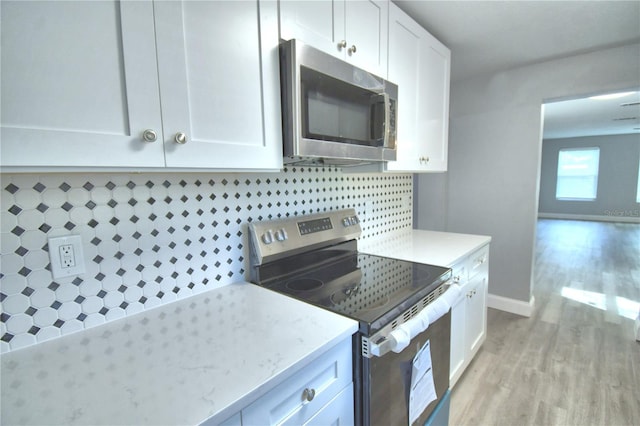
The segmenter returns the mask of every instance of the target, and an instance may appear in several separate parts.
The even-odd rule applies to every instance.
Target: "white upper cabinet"
[[[450,50],[447,48],[396,6],[390,4],[389,35],[388,79],[399,85],[397,115],[398,113],[397,161],[387,163],[386,171],[431,172],[442,172],[447,170],[449,104],[450,70]]]
[[[169,1],[31,2],[2,1],[2,166],[131,167],[157,167],[235,169],[278,169],[282,167],[279,77],[277,3],[273,1],[234,2]]]
[[[258,168],[277,169],[282,167],[282,150],[280,108],[277,3],[250,1],[156,1],[155,8],[158,66],[160,85],[166,165],[170,167],[196,167],[226,169]]]
[[[310,1],[280,0],[280,18],[281,22],[280,37],[286,40],[295,38],[326,52],[340,58],[383,78],[387,77],[388,28],[389,6],[388,0],[322,0]]]
[[[1,165],[6,166],[114,166],[143,167],[164,165],[164,155],[161,143],[144,143],[142,137],[144,129],[161,130],[153,21],[153,5],[149,2],[82,1],[66,2],[3,1],[1,5]]]

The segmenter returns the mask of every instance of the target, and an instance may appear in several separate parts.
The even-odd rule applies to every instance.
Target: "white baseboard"
[[[527,317],[531,316],[533,312],[535,301],[534,295],[532,295],[529,302],[508,298],[491,294],[488,294],[487,303],[487,307]]]
[[[572,214],[550,213],[538,212],[538,218],[549,219],[581,220],[592,221],[614,222],[635,223],[640,223],[640,216],[638,216],[638,210],[632,210],[629,214],[633,213],[635,216],[624,216],[621,211],[619,215],[594,215]]]

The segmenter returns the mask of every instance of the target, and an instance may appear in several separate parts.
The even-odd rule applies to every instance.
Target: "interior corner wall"
[[[543,140],[539,203],[539,213],[546,216],[561,215],[584,216],[606,220],[620,221],[640,217],[640,207],[636,200],[640,152],[640,134],[596,136],[554,139]],[[558,154],[561,149],[570,148],[598,147],[600,151],[600,163],[598,175],[597,196],[595,200],[559,200],[555,197],[557,177]]]
[[[498,296],[528,303],[531,299],[541,151],[541,106],[544,100],[636,87],[640,86],[640,43],[564,58],[455,82],[451,86],[449,152],[449,167],[446,176],[446,204],[430,214],[446,215],[446,231],[488,235],[492,236],[489,293]],[[430,174],[417,177],[417,225],[422,228],[425,212],[423,205],[431,195],[428,191],[434,179]]]
[[[419,194],[425,194],[425,196],[419,197],[414,197],[414,211],[413,213],[415,229],[425,229],[437,231],[446,231],[447,181],[447,173],[435,173],[431,174],[414,174],[414,193]],[[428,179],[423,178],[428,176]]]

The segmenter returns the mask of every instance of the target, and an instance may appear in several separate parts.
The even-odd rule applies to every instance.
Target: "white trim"
[[[492,294],[488,294],[487,305],[490,308],[497,309],[503,311],[508,312],[526,317],[530,317],[532,314],[534,309],[535,299],[533,295],[531,297],[529,302],[499,296]]]
[[[631,216],[609,215],[594,215],[574,214],[552,213],[548,213],[538,212],[538,218],[556,219],[577,220],[597,221],[612,222],[640,223],[640,216]],[[640,213],[640,209],[633,211]]]

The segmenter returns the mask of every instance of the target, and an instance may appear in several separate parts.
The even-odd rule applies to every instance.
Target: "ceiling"
[[[451,83],[482,74],[510,69],[569,56],[640,42],[640,1],[428,1],[412,1],[392,0],[396,4],[437,38],[452,50]],[[620,107],[621,100],[609,101],[598,101],[583,99],[547,104],[545,108],[545,137],[566,137],[640,132],[632,129],[640,126],[640,120],[612,120],[616,118],[640,117],[640,106]]]
[[[544,115],[544,125],[543,138],[550,139],[584,136],[607,135],[627,134],[634,133],[640,135],[640,92],[622,92],[628,94],[614,99],[597,99],[587,98],[555,102],[545,104]]]

